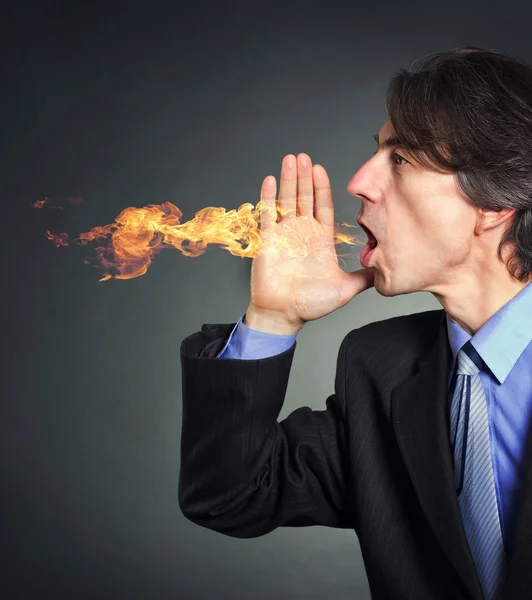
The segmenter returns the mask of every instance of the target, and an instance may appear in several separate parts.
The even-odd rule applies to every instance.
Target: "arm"
[[[281,526],[299,526],[320,525],[349,528],[353,526],[347,496],[347,451],[344,385],[345,370],[343,365],[347,337],[343,340],[339,351],[334,393],[326,399],[326,410],[313,411],[308,407],[300,407],[279,423],[277,418],[283,405],[292,361],[297,343],[282,353],[262,359],[216,360],[224,341],[235,326],[231,325],[204,325],[201,331],[186,338],[181,346],[183,401],[183,416],[181,442],[181,468],[179,476],[179,505],[184,515],[194,523],[232,537],[247,538],[261,536]]]
[[[297,337],[297,333],[289,334],[270,333],[259,329],[262,324],[248,321],[248,315],[246,312],[237,323],[231,332],[223,348],[216,356],[217,358],[248,359],[258,359],[270,357],[281,353],[292,347],[295,342]],[[277,331],[271,327],[270,331]]]

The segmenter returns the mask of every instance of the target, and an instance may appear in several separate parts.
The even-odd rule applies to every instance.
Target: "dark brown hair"
[[[413,62],[408,69],[402,69],[394,74],[387,91],[386,111],[402,146],[423,166],[440,173],[454,172],[458,188],[465,200],[476,207],[497,211],[506,208],[515,208],[516,212],[509,220],[498,249],[500,260],[503,246],[508,244],[511,249],[507,266],[512,277],[526,283],[532,274],[532,66],[527,63],[500,50],[487,50],[472,46],[462,46],[446,51],[429,55]]]

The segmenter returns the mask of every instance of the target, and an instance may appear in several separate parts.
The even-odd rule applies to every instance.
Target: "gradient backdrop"
[[[182,404],[179,344],[205,323],[236,323],[248,305],[251,260],[238,258],[217,247],[194,259],[170,249],[157,256],[146,275],[132,280],[99,283],[100,271],[83,263],[96,246],[57,248],[45,238],[45,228],[76,235],[112,221],[125,207],[170,201],[180,207],[185,221],[206,205],[235,209],[244,202],[257,203],[262,179],[272,173],[278,182],[282,157],[304,151],[327,169],[331,180],[337,220],[354,223],[361,203],[347,194],[347,181],[375,150],[372,136],[385,123],[384,94],[392,73],[423,55],[466,44],[502,49],[531,61],[530,21],[525,2],[505,2],[501,9],[484,2],[341,2],[293,1],[282,4],[246,1],[218,3],[88,2],[18,2],[1,13],[2,114],[0,141],[2,148],[2,386],[0,423],[1,531],[1,599],[182,600],[251,598],[370,599],[356,533],[319,527],[279,529],[262,538],[239,540],[204,529],[184,519],[177,502]],[[442,308],[430,293],[383,298],[372,288],[329,316],[306,325],[300,333],[281,420],[302,404],[321,410],[333,389],[337,354],[342,339],[351,329],[392,316]],[[31,208],[31,203],[46,196],[68,196],[81,194],[84,204],[63,211]],[[351,253],[345,270],[359,269],[360,246],[341,246],[339,251]]]

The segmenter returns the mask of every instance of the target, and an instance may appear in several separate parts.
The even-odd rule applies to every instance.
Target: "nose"
[[[383,178],[379,176],[378,178],[375,167],[375,162],[371,159],[363,164],[355,173],[348,182],[346,189],[349,194],[360,199],[363,197],[370,199],[379,196],[378,191],[375,183]]]

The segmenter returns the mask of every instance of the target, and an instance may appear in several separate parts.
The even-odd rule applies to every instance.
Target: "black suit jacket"
[[[483,600],[481,584],[467,542],[454,487],[449,432],[447,377],[451,356],[444,310],[434,310],[375,322],[351,331],[342,341],[338,355],[334,394],[327,397],[325,411],[301,406],[280,422],[276,421],[283,404],[296,345],[279,355],[259,360],[216,359],[235,323],[207,325],[181,342],[183,411],[178,505],[185,516],[194,523],[232,537],[249,538],[265,535],[278,527],[318,525],[354,529],[358,537],[373,600]],[[510,555],[504,600],[532,600],[532,460],[527,461],[526,480]]]

